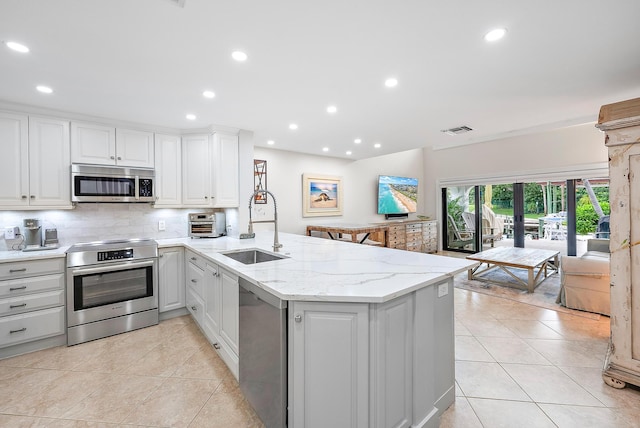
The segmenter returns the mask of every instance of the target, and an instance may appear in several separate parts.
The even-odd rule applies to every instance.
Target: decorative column
[[[601,106],[597,127],[606,133],[605,141],[609,154],[610,202],[611,212],[610,216],[611,284],[611,338],[603,372],[603,380],[609,385],[615,388],[624,388],[627,383],[640,386],[640,98],[603,106]]]

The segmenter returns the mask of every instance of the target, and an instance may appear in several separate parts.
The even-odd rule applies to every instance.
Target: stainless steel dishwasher
[[[287,427],[287,301],[283,301],[240,277],[239,282],[239,382],[241,390],[267,428]]]

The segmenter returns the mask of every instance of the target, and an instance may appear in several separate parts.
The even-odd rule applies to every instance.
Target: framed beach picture
[[[303,217],[328,216],[339,216],[343,214],[343,196],[342,177],[329,176],[317,174],[304,173],[302,183]]]

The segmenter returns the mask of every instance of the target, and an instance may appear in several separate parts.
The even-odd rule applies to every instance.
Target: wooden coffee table
[[[510,247],[499,247],[474,254],[466,257],[467,259],[481,262],[480,265],[468,271],[468,279],[473,279],[521,288],[533,293],[535,288],[549,276],[548,270],[558,273],[558,260],[559,252],[551,250],[533,249]],[[489,279],[483,276],[489,271],[495,268],[500,268],[512,277],[516,282],[508,282]],[[526,282],[514,274],[513,269],[526,269],[528,272],[528,280]]]

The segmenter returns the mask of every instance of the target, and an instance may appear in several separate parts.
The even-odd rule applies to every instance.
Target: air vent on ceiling
[[[458,127],[447,129],[440,131],[449,135],[457,135],[465,133],[473,130],[471,127],[467,126],[460,126]]]
[[[184,7],[186,0],[169,0],[174,3],[180,7],[184,8]]]

